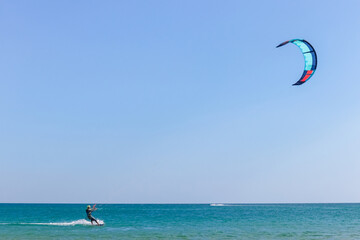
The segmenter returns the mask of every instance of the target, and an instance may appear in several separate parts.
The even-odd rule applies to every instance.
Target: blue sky
[[[186,1],[10,1],[0,1],[0,193],[0,202],[191,203],[226,202],[252,203],[261,202],[360,202],[359,182],[360,104],[359,94],[360,30],[359,1]],[[318,70],[310,81],[299,87],[290,86],[301,77],[304,64],[303,56],[294,44],[275,49],[279,43],[294,38],[303,38],[312,43],[318,53]]]

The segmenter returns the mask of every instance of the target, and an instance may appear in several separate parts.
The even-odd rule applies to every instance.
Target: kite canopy
[[[293,40],[286,41],[278,45],[277,48],[285,45],[289,43],[292,43],[299,47],[304,55],[305,65],[304,71],[300,79],[295,83],[292,85],[300,85],[309,80],[314,73],[316,69],[317,65],[317,56],[315,51],[311,44],[305,40],[299,39],[291,39]]]

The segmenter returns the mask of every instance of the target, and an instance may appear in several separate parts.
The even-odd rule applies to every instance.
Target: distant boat
[[[224,206],[224,204],[218,203],[214,203],[210,204],[210,206]]]

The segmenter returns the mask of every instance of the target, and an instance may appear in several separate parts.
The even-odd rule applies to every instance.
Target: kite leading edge
[[[292,43],[299,47],[302,52],[304,57],[305,63],[304,71],[300,79],[295,83],[292,85],[300,85],[302,84],[311,78],[315,71],[317,66],[317,56],[315,50],[310,43],[305,40],[301,39],[293,39],[284,42],[278,45],[277,48],[285,45],[289,43]]]

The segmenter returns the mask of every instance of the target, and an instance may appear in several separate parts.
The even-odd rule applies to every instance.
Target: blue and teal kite
[[[291,39],[293,40],[286,41],[278,45],[277,48],[285,45],[289,43],[293,43],[294,44],[300,48],[304,56],[305,62],[305,66],[303,74],[299,80],[295,83],[292,85],[300,85],[302,84],[311,78],[315,71],[317,66],[317,56],[315,51],[311,44],[305,40],[301,39]]]

